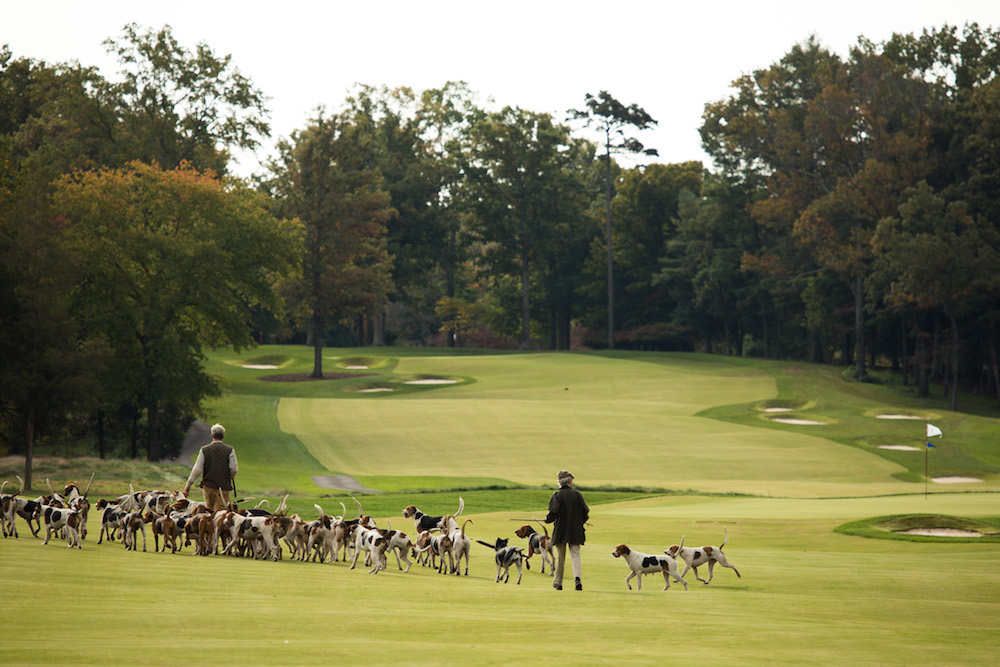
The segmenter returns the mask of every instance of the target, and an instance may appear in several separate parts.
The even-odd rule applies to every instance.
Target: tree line
[[[954,410],[959,386],[1000,396],[997,334],[1000,269],[1000,33],[971,23],[872,43],[862,37],[844,58],[811,39],[793,46],[779,62],[736,79],[727,98],[706,103],[701,136],[714,168],[696,162],[664,164],[637,137],[657,120],[601,90],[564,116],[484,103],[461,81],[430,90],[358,86],[335,113],[318,108],[304,126],[284,139],[253,178],[231,176],[233,150],[258,148],[269,135],[265,95],[229,60],[202,43],[191,49],[177,42],[169,27],[150,31],[131,24],[105,44],[121,66],[114,79],[76,63],[47,64],[0,49],[0,450],[31,456],[36,442],[77,442],[100,455],[164,458],[177,454],[186,427],[220,386],[203,368],[204,350],[221,345],[244,349],[262,341],[312,344],[315,377],[323,377],[323,345],[439,344],[543,349],[600,348],[700,351],[842,363],[861,381],[886,364],[927,396],[934,381],[946,386]]]

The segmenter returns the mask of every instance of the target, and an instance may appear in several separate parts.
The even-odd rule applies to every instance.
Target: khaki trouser
[[[203,487],[205,503],[212,512],[228,509],[230,504],[229,491],[218,489],[205,485]]]
[[[556,553],[556,560],[553,584],[555,586],[562,586],[567,547],[566,543],[554,545]],[[569,544],[569,549],[574,577],[577,578],[582,578],[582,566],[580,554],[580,545],[576,544]]]

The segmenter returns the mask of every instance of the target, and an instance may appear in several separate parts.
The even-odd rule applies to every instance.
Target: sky
[[[841,0],[835,3],[779,0],[694,2],[654,1],[471,0],[276,2],[211,0],[159,2],[104,0],[0,0],[0,44],[8,44],[14,55],[53,63],[73,61],[99,68],[104,78],[115,79],[119,68],[101,43],[108,38],[119,39],[127,22],[155,30],[169,24],[176,39],[189,50],[205,42],[217,56],[232,55],[232,62],[268,97],[272,138],[255,154],[240,154],[236,173],[248,176],[269,153],[274,141],[304,127],[319,105],[336,112],[356,84],[424,89],[440,87],[449,81],[465,81],[484,103],[549,113],[565,122],[567,109],[583,108],[585,95],[605,90],[625,105],[638,104],[658,122],[655,128],[634,135],[668,164],[696,160],[712,167],[697,134],[705,104],[727,97],[736,78],[776,62],[795,45],[814,35],[823,46],[844,56],[861,35],[877,43],[897,33],[920,33],[925,29],[976,22],[983,26],[1000,27],[1000,0]]]

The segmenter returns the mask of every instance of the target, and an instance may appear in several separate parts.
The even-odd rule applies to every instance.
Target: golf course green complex
[[[307,521],[317,518],[316,503],[328,514],[357,516],[356,499],[378,524],[413,534],[414,523],[400,512],[410,504],[433,516],[455,512],[462,497],[469,536],[492,544],[499,536],[526,547],[513,531],[544,516],[558,470],[568,469],[590,505],[582,591],[555,591],[536,554],[520,585],[497,583],[492,549],[473,543],[469,576],[445,576],[419,564],[402,573],[391,555],[382,573],[345,563],[281,562],[162,553],[125,551],[119,541],[98,543],[99,514],[91,511],[88,536],[80,551],[55,538],[43,548],[18,519],[19,539],[0,540],[0,560],[8,629],[0,645],[0,664],[175,664],[193,660],[222,664],[295,664],[428,662],[495,664],[550,661],[596,665],[680,663],[945,665],[993,663],[1000,646],[1000,409],[989,398],[962,395],[958,412],[949,412],[939,387],[923,400],[912,387],[845,381],[841,367],[709,355],[629,352],[497,352],[419,348],[324,349],[324,380],[310,380],[312,348],[267,346],[242,353],[211,352],[206,368],[223,379],[223,395],[209,403],[205,423],[221,422],[239,457],[238,494],[272,503],[288,493],[288,506]],[[724,553],[739,572],[719,566],[707,586],[690,571],[666,592],[660,574],[643,576],[641,591],[626,588],[627,564],[611,554],[619,543],[646,554],[659,554],[683,538],[685,546],[719,545],[729,531]],[[143,488],[180,488],[193,458],[181,462],[144,467],[139,478],[122,481],[107,462],[99,462],[91,499]],[[51,474],[53,485],[85,481],[92,470],[83,465]],[[942,430],[928,449],[927,423]]]

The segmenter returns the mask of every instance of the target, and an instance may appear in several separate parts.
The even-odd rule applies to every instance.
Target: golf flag
[[[929,441],[928,440],[926,444],[928,448],[935,448],[935,446]]]
[[[942,430],[937,427],[927,422],[926,427],[926,435],[928,438],[936,436],[943,436]]]

